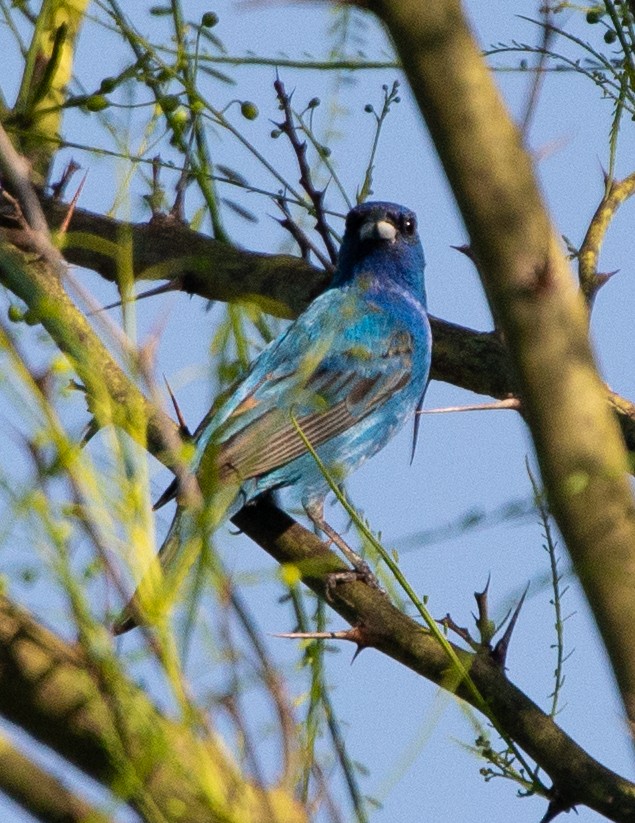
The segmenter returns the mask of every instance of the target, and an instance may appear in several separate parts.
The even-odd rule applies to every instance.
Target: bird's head
[[[341,286],[364,274],[371,274],[380,279],[390,279],[407,288],[425,302],[424,270],[425,260],[422,246],[418,235],[416,216],[412,211],[400,205],[387,202],[367,202],[352,209],[347,216],[345,232],[339,255],[338,265],[332,281],[332,286]]]

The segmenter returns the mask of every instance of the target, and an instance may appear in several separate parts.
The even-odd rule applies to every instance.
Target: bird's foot
[[[331,602],[334,600],[333,594],[338,585],[360,581],[384,594],[384,590],[380,585],[377,578],[366,562],[362,560],[361,563],[352,569],[332,572],[327,575],[325,592],[327,600]]]
[[[371,587],[383,592],[377,578],[366,561],[353,549],[343,539],[323,518],[322,506],[305,506],[309,517],[316,527],[326,535],[332,544],[336,545],[352,566],[351,570],[330,573],[328,577],[326,593],[329,601],[336,586],[345,583],[361,580]]]

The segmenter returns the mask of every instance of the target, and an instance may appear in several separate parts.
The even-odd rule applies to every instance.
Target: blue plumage
[[[318,510],[329,487],[313,457],[308,453],[292,419],[296,420],[332,476],[339,481],[380,450],[414,412],[425,391],[429,375],[431,343],[423,273],[425,263],[414,214],[400,205],[382,202],[360,204],[349,213],[337,268],[330,285],[291,326],[260,354],[234,390],[199,427],[194,467],[206,504],[205,515],[179,508],[159,555],[167,579],[166,588],[169,598],[202,547],[202,536],[262,492],[281,487],[294,487],[307,511]],[[133,627],[138,602],[126,610],[114,628],[117,634]],[[145,610],[154,594],[142,599]]]

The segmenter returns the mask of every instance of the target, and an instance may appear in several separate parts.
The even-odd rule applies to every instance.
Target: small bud
[[[290,563],[284,563],[279,568],[279,576],[287,586],[294,586],[301,582],[301,574],[297,565]]]
[[[259,111],[257,107],[253,102],[249,101],[243,101],[241,104],[241,113],[245,119],[252,121],[256,119],[259,115]]]
[[[187,124],[189,120],[189,115],[187,110],[182,106],[181,106],[174,112],[172,120],[173,124],[178,128],[184,128]]]
[[[374,110],[374,108],[372,104],[371,103],[367,103],[364,108],[364,111],[367,113],[372,113]]]
[[[51,372],[55,374],[65,375],[71,371],[71,368],[69,362],[65,356],[60,354],[52,359],[50,364]]]
[[[217,25],[219,21],[219,18],[217,14],[213,12],[207,12],[203,14],[201,21],[201,25],[207,28],[211,28]]]
[[[609,28],[604,34],[604,40],[607,44],[611,44],[615,42],[617,38],[617,35],[615,31]]]
[[[319,106],[321,102],[319,98],[318,97],[314,97],[308,102],[307,107],[309,109],[313,109]]]
[[[175,95],[166,95],[159,98],[158,103],[162,110],[166,113],[170,113],[176,110],[179,105],[179,98]]]
[[[601,18],[603,11],[604,10],[597,8],[588,11],[586,15],[586,19],[587,23],[591,24],[595,24],[599,22]]]
[[[22,308],[16,304],[11,304],[8,309],[8,318],[11,322],[16,323],[22,322],[24,319],[24,312]]]
[[[117,79],[113,77],[106,77],[101,81],[100,88],[100,92],[103,94],[107,94],[111,92],[116,88],[117,84]]]
[[[280,129],[273,129],[270,133],[271,138],[275,139],[279,138],[282,133]]]
[[[83,105],[85,109],[92,112],[98,112],[108,108],[110,104],[106,97],[102,94],[96,94],[88,97]]]

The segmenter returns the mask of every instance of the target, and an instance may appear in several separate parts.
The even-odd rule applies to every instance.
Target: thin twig
[[[599,288],[607,282],[611,274],[598,273],[597,269],[599,256],[605,235],[620,205],[635,193],[635,172],[633,172],[622,180],[612,182],[607,193],[602,198],[590,223],[582,244],[578,253],[578,275],[581,289],[588,304],[591,306]]]
[[[316,258],[327,271],[333,270],[333,265],[328,258],[316,245],[297,223],[293,218],[290,211],[286,200],[282,195],[274,199],[276,203],[284,215],[284,218],[278,221],[281,226],[289,232],[299,247],[301,255],[304,260],[308,261],[310,253],[313,253]]]
[[[48,236],[48,225],[36,194],[30,179],[30,165],[26,159],[16,151],[4,127],[0,123],[0,172],[3,184],[8,184],[20,203],[30,228],[34,232]]]
[[[538,59],[537,65],[533,69],[534,74],[530,88],[525,109],[520,126],[522,133],[526,141],[532,119],[536,110],[539,97],[543,84],[545,76],[544,68],[549,58],[549,49],[551,41],[555,37],[557,30],[551,24],[552,9],[547,1],[543,8],[543,17],[544,23],[543,27],[542,42],[539,48]]]
[[[283,121],[277,124],[279,129],[287,136],[295,153],[300,171],[299,182],[311,201],[316,221],[316,229],[323,241],[332,264],[337,261],[337,250],[327,223],[323,206],[324,190],[318,190],[314,185],[309,165],[306,156],[306,143],[300,140],[294,122],[294,116],[291,106],[291,96],[287,94],[285,87],[278,77],[274,82],[274,86],[283,114]]]

